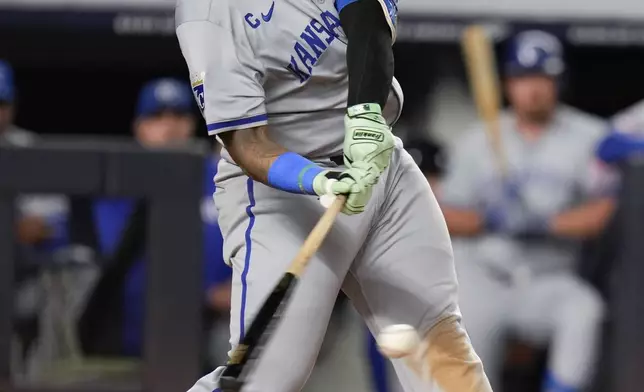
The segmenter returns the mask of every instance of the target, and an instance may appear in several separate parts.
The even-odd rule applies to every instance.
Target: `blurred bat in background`
[[[484,123],[486,132],[502,179],[506,179],[508,174],[508,167],[500,132],[500,119],[501,97],[493,44],[483,26],[474,25],[465,29],[462,39],[463,52],[473,97],[480,116]]]

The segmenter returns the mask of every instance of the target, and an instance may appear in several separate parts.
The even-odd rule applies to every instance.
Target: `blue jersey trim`
[[[342,9],[348,5],[356,2],[360,0],[336,0],[335,3],[335,7],[338,12],[338,13],[342,11]]]
[[[248,205],[246,208],[246,215],[248,215],[248,226],[246,229],[246,256],[244,259],[244,271],[242,271],[241,280],[242,287],[241,308],[239,314],[239,343],[244,339],[245,332],[246,304],[246,296],[248,289],[247,279],[250,268],[250,261],[252,246],[252,241],[250,236],[254,225],[255,227],[255,215],[253,212],[253,207],[255,207],[255,193],[253,187],[253,179],[249,178],[246,184],[246,186],[248,193]]]
[[[250,125],[256,123],[264,123],[268,121],[268,114],[261,114],[250,117],[213,123],[207,125],[207,129],[209,133],[215,133],[219,131],[228,130],[233,130],[240,127],[246,128]]]

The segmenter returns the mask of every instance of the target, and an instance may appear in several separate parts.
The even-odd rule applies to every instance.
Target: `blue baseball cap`
[[[504,62],[504,71],[507,76],[540,75],[544,75],[554,77],[560,76],[565,70],[565,65],[563,55],[563,47],[561,42],[556,36],[544,31],[538,30],[530,30],[519,33],[512,38],[507,47]]]
[[[12,103],[15,99],[15,93],[14,76],[13,71],[9,63],[0,59],[0,102],[7,102]]]
[[[140,93],[137,108],[137,116],[144,117],[153,115],[165,110],[173,111],[183,113],[191,113],[193,110],[193,98],[192,91],[189,84],[176,79],[168,78],[164,78],[148,82],[142,89]]]

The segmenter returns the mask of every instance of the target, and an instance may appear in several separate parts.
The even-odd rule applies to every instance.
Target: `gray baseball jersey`
[[[511,113],[504,113],[501,122],[501,133],[511,179],[519,184],[525,207],[535,213],[545,216],[550,216],[577,205],[583,201],[612,192],[615,184],[615,177],[595,159],[595,147],[606,131],[606,123],[595,117],[562,105],[557,112],[551,125],[536,142],[526,141],[515,128],[515,119]],[[445,205],[483,211],[487,205],[497,202],[502,198],[499,171],[484,130],[480,127],[470,131],[454,145],[449,155],[450,164],[443,188],[442,200]],[[518,262],[524,262],[535,271],[570,269],[577,254],[578,243],[560,241],[539,245],[524,244],[520,246],[514,241],[495,235],[485,235],[475,240],[467,240],[467,246],[476,248],[473,252],[481,263],[507,264],[510,269]]]
[[[644,101],[640,101],[635,104],[619,112],[612,117],[610,121],[614,128],[618,132],[632,134],[644,134]]]
[[[194,91],[206,119],[210,135],[267,124],[272,139],[293,151],[309,157],[324,167],[336,167],[329,158],[342,152],[348,83],[346,60],[346,41],[333,0],[183,0],[177,6],[177,34],[191,74]],[[294,392],[301,390],[316,359],[339,290],[345,291],[374,333],[390,324],[412,324],[424,335],[440,318],[459,315],[456,299],[457,286],[450,242],[446,226],[438,205],[424,177],[398,139],[390,165],[376,186],[366,211],[356,216],[339,216],[321,248],[313,257],[279,325],[243,391]],[[215,202],[219,211],[219,222],[224,238],[224,255],[233,268],[231,324],[231,345],[236,345],[247,329],[259,307],[277,282],[324,210],[315,197],[287,193],[253,181],[223,151],[217,176]],[[406,392],[430,391],[433,387],[422,382],[399,360],[393,364]],[[400,113],[403,98],[395,82],[385,110],[392,123]],[[211,392],[217,388],[220,369],[199,380],[190,392]],[[379,0],[391,25],[395,23],[395,4],[393,0]]]
[[[209,134],[213,135],[233,129],[250,128],[270,123],[271,138],[290,150],[311,158],[327,157],[341,152],[344,134],[343,117],[347,105],[348,77],[346,62],[346,40],[333,0],[293,0],[283,1],[251,0],[184,0],[179,2],[176,14],[177,34],[190,71],[193,89],[206,120]],[[403,95],[398,83],[394,82],[389,101],[385,108],[385,115],[391,123],[396,121],[402,109]],[[224,158],[231,159],[224,150]]]
[[[483,360],[493,387],[499,388],[504,355],[504,340],[508,332],[536,343],[551,343],[549,371],[553,378],[574,390],[581,390],[590,379],[597,352],[604,306],[598,294],[573,274],[571,267],[578,256],[579,243],[572,241],[559,241],[547,243],[523,243],[503,236],[488,234],[477,238],[454,239],[454,249],[460,286],[459,301],[465,322],[475,348]],[[501,131],[504,149],[508,161],[510,179],[518,182],[526,209],[548,216],[572,208],[588,200],[610,194],[615,186],[615,177],[594,159],[595,147],[605,132],[607,126],[602,120],[561,105],[551,125],[540,138],[533,142],[526,141],[515,128],[516,123],[511,113],[505,113],[502,119]],[[466,135],[454,146],[442,195],[444,204],[460,208],[483,211],[487,204],[498,202],[501,189],[499,172],[483,129],[478,128]]]

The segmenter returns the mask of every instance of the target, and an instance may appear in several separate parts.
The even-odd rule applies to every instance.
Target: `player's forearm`
[[[348,107],[365,103],[378,103],[381,107],[385,106],[391,86],[394,72],[394,60],[392,46],[392,33],[382,9],[378,0],[360,0],[345,6],[340,13],[340,20],[348,39],[347,60],[349,79]]]
[[[593,201],[578,207],[562,213],[553,218],[550,223],[550,230],[553,235],[563,237],[581,239],[591,238],[601,233],[612,214],[616,205],[612,198],[604,198],[599,200]]]
[[[271,140],[268,134],[268,128],[265,126],[255,128],[226,132],[219,135],[223,142],[228,152],[235,162],[252,178],[257,181],[268,184],[268,174],[271,167],[280,155],[288,152],[285,148]]]
[[[465,210],[442,206],[442,209],[449,231],[452,236],[472,236],[477,235],[483,231],[484,225],[483,219],[478,212],[470,210]]]
[[[236,163],[241,167],[248,176],[255,180],[277,189],[291,193],[299,194],[318,195],[324,193],[321,189],[325,179],[333,177],[333,175],[315,163],[300,155],[290,151],[270,139],[266,125],[255,128],[222,133],[220,136],[228,152]]]

